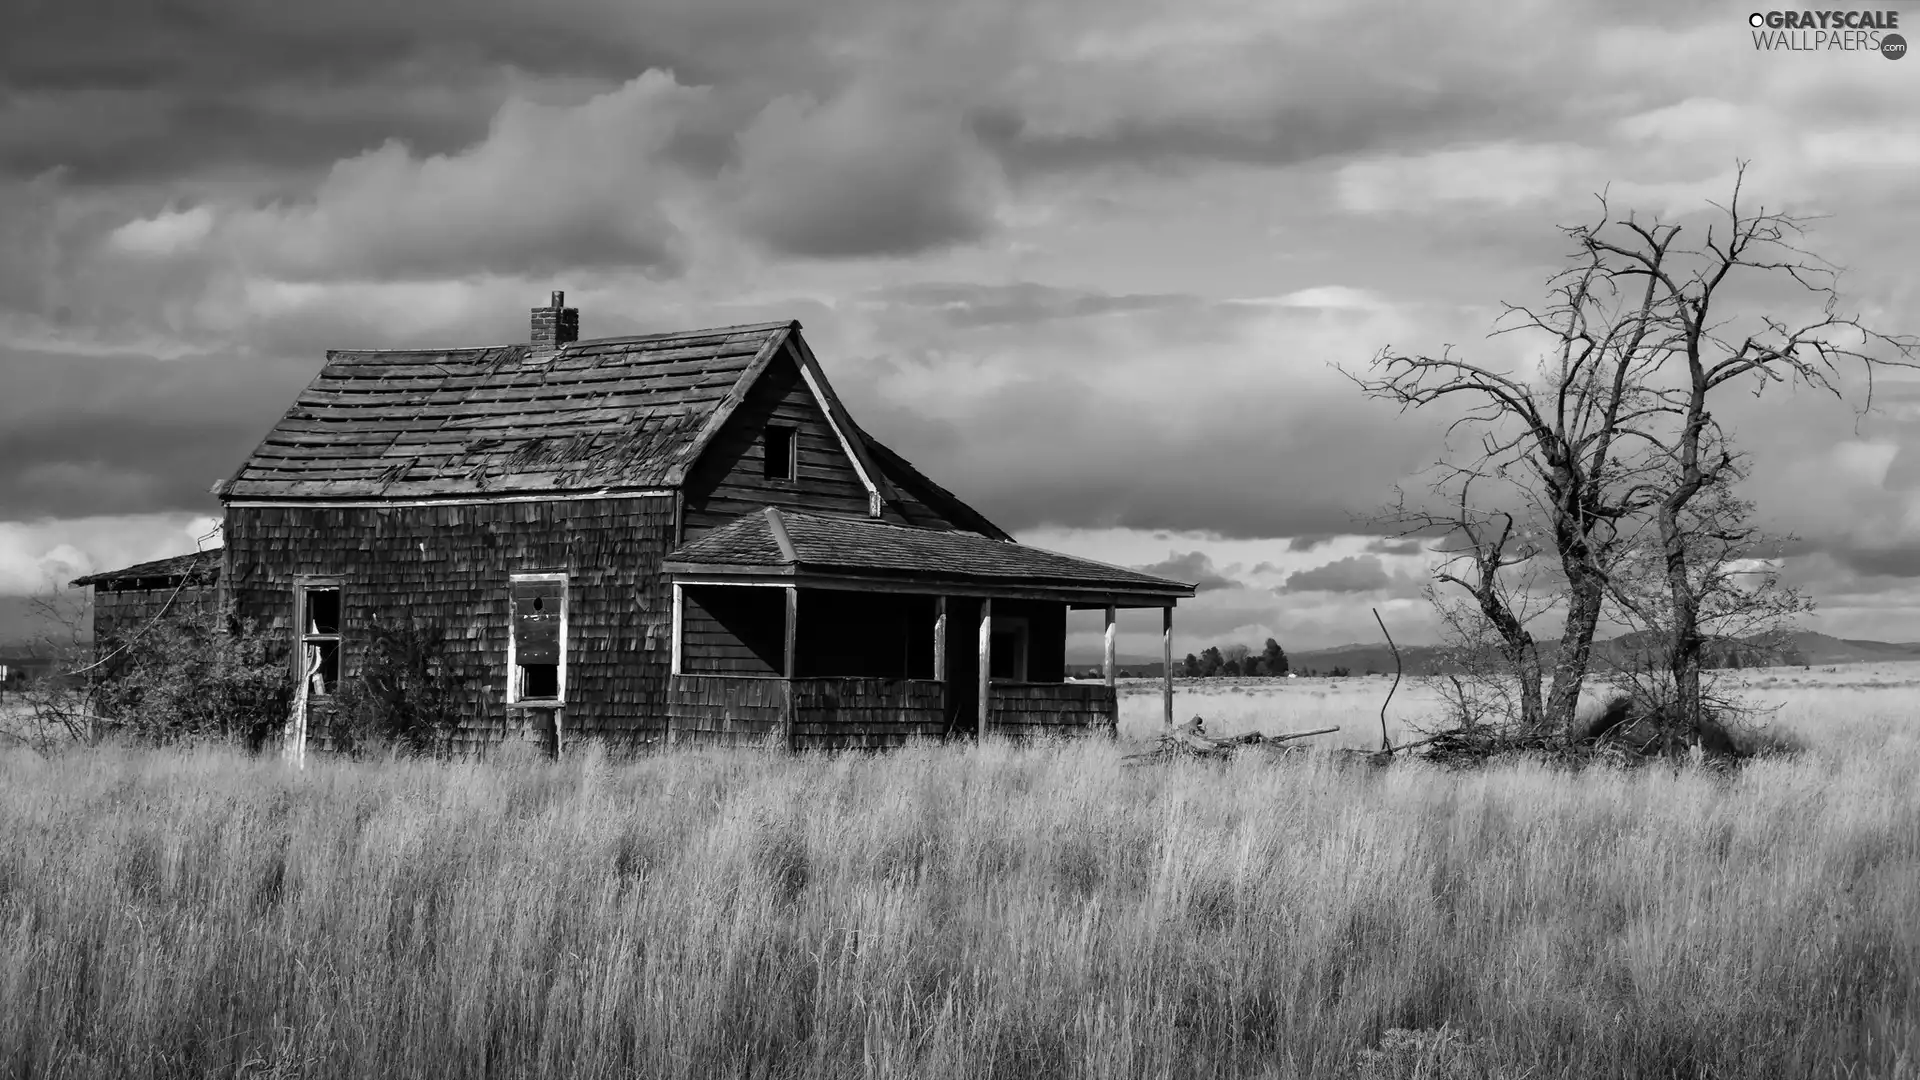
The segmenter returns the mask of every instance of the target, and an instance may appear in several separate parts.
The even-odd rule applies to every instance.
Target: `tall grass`
[[[1109,742],[1025,749],[998,744],[836,758],[684,753],[614,767],[592,760],[525,768],[318,761],[304,773],[226,753],[102,751],[0,757],[0,1069],[14,1077],[358,1076],[935,1077],[1303,1076],[1434,1075],[1431,1061],[1370,1051],[1390,1028],[1464,1031],[1469,1076],[1912,1076],[1919,1061],[1920,744],[1897,716],[1877,721],[1827,724],[1806,758],[1759,763],[1732,777],[1669,768],[1562,775],[1527,766],[1458,775],[1415,766],[1368,772],[1328,759],[1126,769]]]

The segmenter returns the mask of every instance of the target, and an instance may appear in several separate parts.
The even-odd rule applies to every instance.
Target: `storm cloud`
[[[1369,633],[1362,592],[1409,604],[1422,545],[1379,537],[1378,511],[1448,449],[1444,409],[1402,414],[1363,399],[1343,376],[1389,344],[1428,352],[1449,342],[1496,366],[1527,360],[1509,339],[1486,340],[1502,302],[1535,302],[1566,246],[1556,227],[1591,214],[1593,191],[1653,214],[1724,196],[1735,160],[1753,159],[1750,190],[1776,207],[1823,214],[1814,248],[1848,267],[1848,297],[1884,330],[1919,332],[1920,277],[1887,239],[1920,228],[1920,114],[1901,67],[1873,57],[1776,57],[1751,51],[1742,13],[1640,0],[1518,9],[1482,0],[1431,12],[1374,0],[1347,5],[980,0],[976,3],[593,0],[295,4],[202,0],[165,4],[34,3],[0,41],[0,523],[15,525],[0,573],[148,553],[114,531],[179,538],[178,521],[212,509],[207,484],[232,470],[333,348],[462,345],[522,339],[529,306],[565,288],[589,336],[796,317],[859,423],[1007,528],[1151,540],[1123,560],[1093,543],[1083,553],[1201,583],[1183,626],[1249,640]],[[1920,389],[1889,381],[1869,417],[1805,394],[1729,399],[1717,412],[1756,452],[1752,496],[1767,527],[1796,535],[1787,564],[1835,601],[1820,617],[1889,634],[1920,589]]]

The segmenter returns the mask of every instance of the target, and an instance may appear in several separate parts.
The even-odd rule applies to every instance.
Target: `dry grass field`
[[[303,774],[227,752],[0,752],[0,1075],[12,1077],[1877,1077],[1920,1076],[1920,721],[1920,671],[1762,672],[1751,686],[1810,747],[1799,759],[1758,761],[1733,776],[1667,767],[1563,774],[1528,764],[1457,773],[1418,765],[1369,770],[1328,757],[1126,768],[1123,745],[932,747],[879,756],[789,758],[746,751],[510,767],[318,761]],[[1200,713],[1217,732],[1343,725],[1333,746],[1377,741],[1380,679],[1182,688],[1178,718]],[[1135,686],[1124,703],[1124,732],[1151,733],[1159,699]],[[1417,718],[1419,695],[1402,690],[1395,723]]]

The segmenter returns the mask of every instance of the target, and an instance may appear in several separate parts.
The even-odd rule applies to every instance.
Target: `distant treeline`
[[[1245,645],[1211,646],[1197,654],[1189,653],[1175,672],[1188,677],[1284,676],[1290,673],[1289,660],[1283,648],[1271,636],[1265,642],[1261,652],[1255,653]]]

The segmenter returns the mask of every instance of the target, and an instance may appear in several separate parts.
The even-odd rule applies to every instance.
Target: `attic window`
[[[764,475],[766,479],[788,481],[795,479],[795,428],[785,426],[768,426],[764,431]]]
[[[563,704],[566,680],[567,579],[565,574],[522,574],[510,578],[509,703],[558,706]]]

